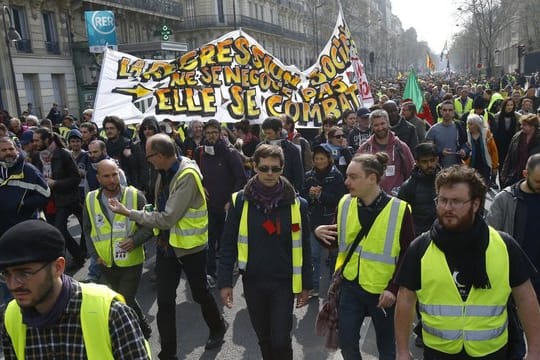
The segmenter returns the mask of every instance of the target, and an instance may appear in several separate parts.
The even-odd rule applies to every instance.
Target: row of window
[[[12,25],[21,36],[21,40],[16,42],[16,47],[19,52],[31,53],[32,51],[29,26],[27,20],[25,8],[17,6],[11,6],[12,20]],[[56,27],[55,14],[49,11],[44,11],[42,14],[42,20],[44,39],[46,51],[51,54],[60,54],[60,49]]]

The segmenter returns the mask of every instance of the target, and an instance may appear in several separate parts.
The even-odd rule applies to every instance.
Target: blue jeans
[[[96,256],[91,256],[90,259],[90,264],[88,270],[88,279],[91,279],[95,281],[99,280],[100,277],[102,272],[100,267],[98,263],[97,265],[97,260]]]
[[[324,248],[316,237],[312,231],[311,236],[310,234],[311,253],[313,268],[313,289],[319,291],[320,273],[321,273],[320,269],[321,255],[324,251]],[[328,256],[330,272],[329,273],[330,280],[334,272],[335,264],[337,256],[337,249],[330,249]]]
[[[386,308],[386,315],[377,305],[379,298],[379,294],[372,294],[367,292],[361,288],[357,281],[349,281],[344,278],[341,293],[338,309],[339,343],[344,360],[355,360],[362,359],[359,346],[360,334],[360,330],[365,317],[370,316],[375,328],[377,346],[380,360],[394,360],[396,355],[395,349],[394,326],[394,307]]]
[[[215,278],[217,277],[217,272],[216,255],[219,248],[221,238],[223,233],[225,221],[226,212],[219,212],[214,210],[208,209],[208,243],[207,254],[206,269],[207,275],[210,275]]]

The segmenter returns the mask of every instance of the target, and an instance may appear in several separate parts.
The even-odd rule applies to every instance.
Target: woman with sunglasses
[[[257,335],[263,359],[293,360],[293,356],[291,335],[293,319],[294,300],[296,295],[296,307],[305,306],[312,286],[312,268],[309,242],[310,228],[308,220],[306,201],[296,195],[294,187],[282,174],[285,161],[282,148],[277,145],[263,144],[258,147],[253,156],[255,167],[255,176],[250,179],[243,190],[233,194],[232,205],[228,212],[222,240],[218,276],[218,286],[221,290],[222,303],[230,309],[233,305],[233,268],[236,260],[241,273],[245,298],[252,325]]]
[[[353,157],[351,150],[348,145],[343,129],[339,127],[335,126],[328,131],[328,140],[327,145],[330,147],[333,161],[338,170],[345,176],[346,170]]]

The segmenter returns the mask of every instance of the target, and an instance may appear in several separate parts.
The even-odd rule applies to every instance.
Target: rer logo
[[[109,11],[97,11],[92,14],[91,22],[92,26],[97,33],[104,35],[112,34],[115,30],[115,23],[114,14]]]
[[[85,14],[85,18],[90,52],[95,53],[103,53],[107,47],[117,50],[115,19],[113,11],[87,11]]]

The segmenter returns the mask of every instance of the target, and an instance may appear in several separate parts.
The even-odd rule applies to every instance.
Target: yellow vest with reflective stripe
[[[343,272],[343,276],[350,281],[357,279],[361,287],[372,294],[380,294],[386,288],[394,273],[400,249],[400,243],[399,238],[404,214],[408,205],[405,201],[392,197],[388,203],[378,215],[368,233],[361,241],[352,255]],[[350,247],[361,229],[361,225],[358,219],[358,199],[346,194],[339,202],[337,219],[339,252],[336,264],[336,270],[342,266]]]
[[[473,107],[473,99],[467,97],[467,102],[466,100],[465,108],[463,108],[461,100],[461,97],[457,97],[459,98],[454,99],[454,102],[455,112],[458,116],[460,118],[462,117],[464,113],[471,111]]]
[[[144,250],[141,245],[128,252],[121,250],[118,246],[118,244],[134,233],[137,225],[127,217],[119,214],[114,214],[113,223],[112,225],[102,211],[98,197],[99,191],[95,190],[88,193],[85,201],[91,225],[91,239],[98,255],[107,267],[112,267],[114,264],[120,267],[127,267],[137,265],[144,262]],[[135,209],[137,206],[137,189],[130,186],[124,188],[121,201],[128,209]]]
[[[82,295],[82,300],[80,312],[80,316],[83,339],[87,357],[90,360],[114,360],[112,349],[111,339],[109,331],[109,317],[111,302],[115,299],[125,304],[124,297],[103,285],[81,283]],[[15,300],[12,300],[7,307],[5,315],[5,326],[8,334],[11,340],[16,357],[21,360],[25,359],[26,337],[27,327],[22,321],[22,315],[20,309]],[[145,341],[146,350],[149,357],[151,356],[149,344]]]
[[[69,133],[69,132],[73,129],[62,125],[58,129],[59,134],[64,138],[67,140],[67,137]]]
[[[472,287],[466,301],[463,301],[447,264],[445,255],[432,241],[421,260],[421,289],[417,291],[417,295],[422,318],[423,342],[430,348],[449,354],[457,354],[464,348],[468,355],[474,357],[482,357],[497,351],[506,344],[508,339],[507,324],[507,302],[511,292],[509,281],[509,261],[507,247],[497,231],[489,227],[489,244],[486,251],[486,264],[487,272],[492,288],[488,289],[477,289]]]
[[[194,178],[202,198],[202,204],[198,209],[189,208],[185,215],[170,229],[169,242],[171,246],[184,249],[189,249],[206,244],[208,239],[208,216],[207,207],[204,189],[202,185],[200,173],[189,164],[176,179],[175,184],[188,174],[192,174]],[[170,187],[173,188],[174,184]]]
[[[291,228],[292,264],[292,289],[293,293],[302,293],[302,267],[303,263],[302,242],[302,225],[300,207],[300,202],[297,197],[291,207],[291,224],[297,224],[300,226],[296,229]],[[248,212],[249,204],[244,199],[238,234],[237,248],[238,252],[238,266],[240,270],[246,270],[248,259]],[[238,193],[234,193],[232,197],[234,207],[235,206]]]

